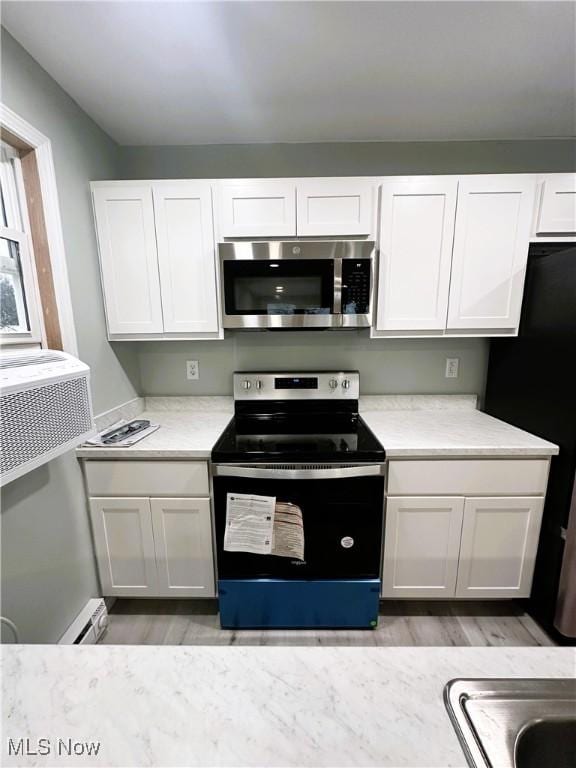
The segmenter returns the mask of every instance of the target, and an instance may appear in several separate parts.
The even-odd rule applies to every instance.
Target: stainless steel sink
[[[576,679],[457,679],[448,683],[444,692],[445,704],[471,768],[576,768]]]

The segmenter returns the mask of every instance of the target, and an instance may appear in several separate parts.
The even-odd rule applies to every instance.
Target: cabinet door
[[[165,332],[205,333],[218,331],[217,291],[211,189],[208,183],[187,182],[183,184],[153,184],[153,196],[157,235],[164,327]]]
[[[497,175],[463,179],[459,182],[447,328],[452,329],[516,329],[519,321],[535,193],[535,180],[521,176]]]
[[[373,186],[371,182],[366,181],[321,179],[297,182],[297,232],[299,236],[335,236],[368,235],[373,231]]]
[[[530,593],[543,509],[543,497],[538,497],[466,498],[456,593],[460,597],[475,598],[528,597]]]
[[[213,597],[215,593],[211,519],[209,499],[151,499],[152,516],[159,583],[159,595],[164,596],[192,596]]]
[[[385,534],[382,597],[454,597],[455,591],[464,501],[461,497],[400,497],[387,499]]]
[[[150,186],[110,185],[93,187],[94,206],[108,328],[110,334],[141,334],[162,333],[163,327],[152,196]]]
[[[158,585],[150,505],[148,498],[90,498],[90,509],[99,573],[103,595],[130,596],[155,596],[158,592]]]
[[[558,174],[543,180],[536,229],[536,234],[565,234],[576,233],[576,174]]]
[[[294,183],[281,181],[259,181],[255,182],[225,182],[221,185],[219,214],[220,222],[220,236],[225,237],[279,237],[296,235],[296,189]]]
[[[380,245],[376,329],[381,330],[445,330],[446,322],[458,181],[450,180],[383,183],[381,190]]]

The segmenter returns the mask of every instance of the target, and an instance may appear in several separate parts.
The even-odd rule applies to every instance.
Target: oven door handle
[[[315,479],[335,479],[374,476],[383,476],[385,471],[385,464],[375,464],[351,466],[338,466],[328,467],[324,465],[304,467],[290,468],[285,465],[278,467],[247,465],[236,465],[214,464],[212,468],[212,475],[219,477],[233,477],[263,479],[290,479],[294,480]]]

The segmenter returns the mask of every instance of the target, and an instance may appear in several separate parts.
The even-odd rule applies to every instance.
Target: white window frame
[[[58,196],[52,150],[50,139],[4,104],[0,103],[0,126],[35,151],[36,160],[40,184],[41,195],[55,295],[56,299],[63,350],[78,357],[77,340],[73,314]]]
[[[8,193],[5,197],[5,204],[15,212],[21,226],[17,229],[0,225],[0,237],[17,243],[19,251],[19,257],[23,299],[21,310],[27,313],[29,329],[25,331],[0,332],[0,344],[5,345],[19,345],[28,344],[45,346],[46,339],[41,312],[41,302],[35,266],[33,262],[33,248],[19,153],[16,149],[3,142],[4,146],[8,149],[14,169],[15,184],[16,188],[13,195],[13,179],[4,179],[3,191]],[[16,291],[15,296],[17,304],[21,303]]]

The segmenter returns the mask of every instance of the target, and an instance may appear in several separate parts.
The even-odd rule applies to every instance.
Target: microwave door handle
[[[342,258],[334,258],[333,264],[334,276],[334,280],[333,315],[341,315],[342,311]]]
[[[264,466],[221,465],[217,464],[212,467],[213,475],[219,477],[234,477],[260,479],[290,479],[294,480],[313,479],[336,479],[384,475],[384,464],[359,465],[359,466],[292,468],[284,467],[280,468]]]

